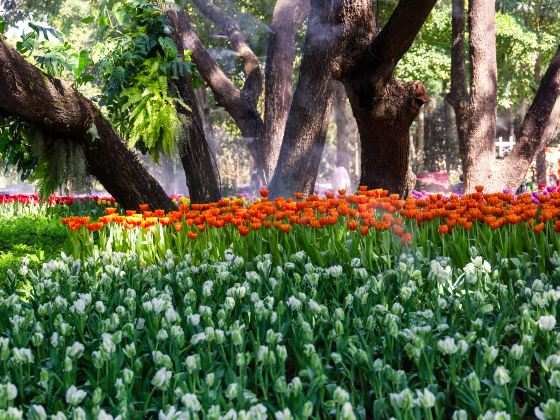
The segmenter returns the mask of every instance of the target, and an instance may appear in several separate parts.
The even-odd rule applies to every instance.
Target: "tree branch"
[[[89,173],[96,177],[109,193],[125,208],[135,209],[142,203],[147,203],[153,208],[174,209],[174,205],[160,185],[143,167],[135,156],[122,141],[109,122],[91,100],[87,99],[69,84],[57,78],[49,77],[27,61],[0,37],[0,110],[5,114],[22,118],[32,124],[50,137],[68,138],[83,146]]]
[[[381,31],[373,40],[368,47],[366,52],[362,53],[352,68],[345,71],[345,76],[352,77],[353,72],[359,72],[365,68],[370,68],[375,69],[375,77],[379,79],[388,79],[391,75],[394,69],[402,57],[410,47],[419,31],[425,22],[437,0],[400,0],[392,15]]]
[[[549,138],[545,136],[555,104],[560,96],[560,46],[542,79],[534,99],[524,119],[520,129],[520,134],[517,142],[510,153],[505,159],[505,161],[522,159],[530,164],[538,150],[545,146]]]
[[[223,29],[229,40],[232,46],[233,50],[237,52],[241,58],[243,65],[243,69],[246,79],[242,91],[251,100],[252,104],[256,105],[262,92],[263,79],[259,60],[250,47],[240,29],[236,20],[229,16],[221,9],[210,2],[210,0],[193,0],[200,12],[216,25]]]

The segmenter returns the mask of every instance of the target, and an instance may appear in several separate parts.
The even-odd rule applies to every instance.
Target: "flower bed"
[[[380,190],[361,190],[359,194],[270,200],[265,197],[251,203],[233,198],[207,205],[190,205],[178,198],[179,210],[169,213],[146,208],[126,212],[110,206],[97,218],[100,207],[71,216],[63,212],[55,213],[68,227],[71,254],[34,268],[27,259],[8,273],[0,297],[0,418],[46,418],[46,414],[65,418],[215,418],[477,418],[556,418],[560,417],[560,337],[556,325],[560,287],[559,225],[560,195],[556,190],[518,196],[478,192],[469,196],[425,196],[401,200]]]
[[[184,418],[205,414],[209,417],[265,418],[276,413],[277,418],[327,417],[356,418],[416,417],[465,418],[481,414],[489,418],[501,412],[521,417],[537,414],[552,419],[559,413],[560,362],[556,315],[560,293],[560,267],[543,274],[527,256],[510,257],[494,267],[477,255],[464,268],[452,267],[447,258],[425,259],[421,253],[383,256],[374,271],[367,270],[357,258],[347,266],[315,266],[304,252],[298,252],[277,266],[268,254],[250,262],[228,252],[223,260],[196,264],[188,257],[179,260],[173,255],[142,268],[136,256],[104,252],[99,258],[80,261],[68,257],[45,264],[38,274],[28,270],[24,262],[0,298],[0,360],[4,384],[0,386],[0,405],[11,413],[64,414],[79,417],[109,413],[135,418],[151,415],[163,418]],[[17,286],[24,278],[29,284],[29,299],[20,300]],[[560,260],[556,254],[552,261],[557,268]]]
[[[448,256],[460,267],[467,263],[469,246],[478,246],[482,256],[493,264],[499,262],[500,258],[527,253],[539,262],[544,271],[551,264],[545,257],[560,248],[560,192],[543,191],[539,194],[482,194],[482,187],[478,193],[462,196],[431,195],[403,200],[382,190],[363,190],[355,195],[327,194],[324,199],[314,195],[306,198],[299,194],[294,198],[269,200],[265,197],[253,202],[225,199],[216,203],[201,205],[181,204],[178,210],[166,214],[161,210],[151,210],[146,206],[119,215],[116,208],[106,208],[107,214],[96,220],[81,216],[62,218],[71,230],[72,255],[76,257],[92,256],[105,249],[121,252],[133,251],[145,262],[152,263],[165,256],[168,248],[181,257],[188,254],[197,262],[204,257],[221,258],[227,248],[249,260],[270,252],[275,263],[279,263],[298,250],[304,250],[316,264],[349,262],[353,257],[360,257],[365,267],[373,268],[371,255],[397,254],[406,249],[423,249],[429,257]]]

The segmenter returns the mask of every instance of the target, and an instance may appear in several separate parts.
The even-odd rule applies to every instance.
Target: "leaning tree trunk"
[[[325,31],[322,25],[321,16],[324,11],[320,1],[313,1],[312,3],[299,79],[292,103],[275,172],[269,187],[272,196],[288,195],[298,191],[308,194],[313,192],[325,141],[332,108],[332,96],[333,84],[331,67],[335,47],[333,40],[336,36],[333,31]]]
[[[190,198],[193,203],[204,203],[220,200],[220,190],[214,166],[213,157],[208,143],[205,134],[201,115],[190,75],[184,75],[175,81],[178,93],[189,109],[185,109],[181,104],[177,105],[177,109],[184,128],[178,145],[182,164],[184,169]],[[172,35],[177,45],[181,45],[180,34],[185,30],[187,23],[185,14],[179,14],[176,10],[168,9],[166,13],[174,31]]]
[[[269,181],[274,171],[280,151],[284,131],[292,100],[292,90],[293,66],[296,54],[295,38],[297,30],[309,12],[309,0],[277,0],[272,17],[271,30],[268,43],[268,51],[265,69],[266,73],[265,84],[265,129],[264,138],[257,145],[257,150],[264,167],[265,180]]]
[[[142,203],[149,204],[151,208],[170,210],[176,207],[159,184],[144,168],[133,153],[127,148],[113,128],[93,102],[86,98],[64,81],[47,76],[23,58],[15,49],[8,45],[0,38],[0,108],[5,114],[19,117],[27,121],[48,135],[69,138],[83,146],[89,173],[98,179],[103,186],[124,208],[135,209]]]
[[[535,158],[540,148],[544,148],[547,142],[554,136],[554,132],[557,128],[559,114],[558,105],[560,94],[560,47],[559,47],[540,84],[534,99],[521,125],[517,142],[510,153],[503,160],[496,160],[493,166],[480,175],[489,180],[490,189],[496,191],[506,188],[515,189],[522,183],[529,167]]]

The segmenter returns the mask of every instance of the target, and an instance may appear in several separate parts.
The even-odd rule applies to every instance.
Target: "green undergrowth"
[[[23,258],[27,257],[30,262],[30,268],[39,268],[41,264],[59,256],[66,246],[67,238],[67,233],[58,219],[53,217],[30,217],[0,219],[0,284],[5,280],[8,269],[15,270],[19,267]]]

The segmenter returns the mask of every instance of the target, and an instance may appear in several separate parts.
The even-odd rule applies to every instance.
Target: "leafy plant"
[[[180,76],[192,73],[192,65],[188,57],[184,58],[178,51],[174,41],[168,36],[171,32],[167,19],[158,5],[144,0],[126,0],[101,10],[97,19],[100,29],[106,33],[106,43],[100,47],[104,56],[100,62],[101,76],[104,81],[100,105],[106,107],[112,120],[129,143],[144,152],[149,152],[156,160],[162,151],[168,155],[173,155],[179,122],[176,109],[177,104],[189,108],[169,92],[169,84]]]

